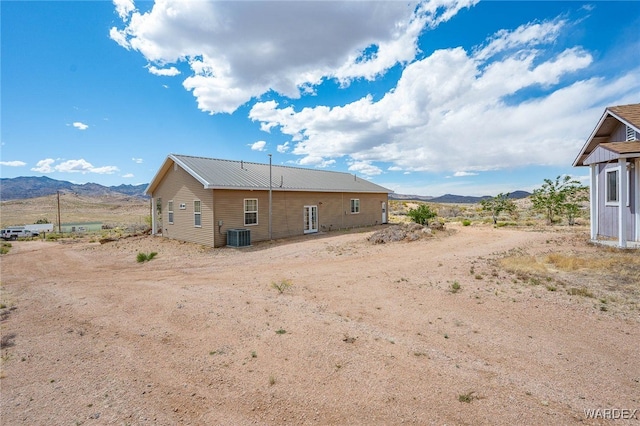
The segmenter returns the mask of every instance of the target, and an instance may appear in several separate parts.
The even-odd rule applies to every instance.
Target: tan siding
[[[202,184],[197,181],[180,167],[170,168],[154,191],[153,199],[162,198],[162,208],[163,224],[162,235],[166,237],[210,246],[214,245],[213,236],[213,191],[204,189]],[[194,200],[201,200],[201,227],[194,227]],[[173,224],[169,224],[167,207],[169,201],[173,201],[174,220]],[[179,209],[182,202],[187,206],[184,210]]]
[[[380,224],[382,219],[382,202],[388,202],[387,193],[366,194],[278,191],[272,191],[272,237],[276,239],[304,234],[304,224],[303,220],[304,206],[313,205],[318,207],[318,231],[324,231]],[[269,191],[252,191],[214,190],[215,207],[214,216],[216,221],[216,246],[226,246],[226,234],[229,229],[249,229],[251,233],[251,242],[269,240]],[[258,225],[244,226],[244,202],[246,198],[258,199]],[[350,198],[359,198],[361,210],[359,214],[350,214]],[[222,227],[217,226],[218,221],[223,221]]]

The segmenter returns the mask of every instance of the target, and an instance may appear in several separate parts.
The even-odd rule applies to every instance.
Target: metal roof
[[[640,132],[640,104],[631,104],[627,105],[615,106],[606,108],[604,113],[591,135],[584,145],[572,166],[582,166],[589,155],[599,144],[610,142],[611,135],[620,122],[633,128],[635,131]]]
[[[271,166],[271,188],[275,191],[347,192],[374,193],[389,193],[393,191],[378,185],[349,173],[276,165],[200,157],[174,154],[170,154],[147,188],[145,192],[151,194],[166,172],[175,164],[181,167],[202,184],[205,189],[266,190],[270,188],[269,182],[270,168]]]

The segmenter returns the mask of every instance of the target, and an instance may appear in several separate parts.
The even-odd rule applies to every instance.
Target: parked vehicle
[[[0,232],[0,237],[4,240],[9,240],[14,241],[18,239],[18,238],[22,238],[38,236],[40,232],[30,230],[23,227],[16,227],[12,228],[2,229]]]

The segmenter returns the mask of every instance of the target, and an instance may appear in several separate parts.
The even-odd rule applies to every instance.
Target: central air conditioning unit
[[[246,247],[251,245],[250,230],[248,229],[228,229],[227,232],[227,246],[234,247]]]

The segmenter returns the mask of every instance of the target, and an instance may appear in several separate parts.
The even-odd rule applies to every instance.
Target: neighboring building
[[[93,232],[102,230],[103,224],[102,222],[78,222],[76,223],[62,223],[59,232],[66,233],[76,233]]]
[[[166,237],[215,247],[226,246],[228,234],[234,239],[231,245],[239,245],[235,239],[236,234],[249,237],[251,242],[301,235],[323,231],[374,225],[387,222],[388,194],[392,191],[351,174],[347,173],[170,154],[166,159],[145,191],[152,199],[152,233]]]
[[[589,166],[591,171],[590,197],[591,241],[617,239],[617,246],[623,248],[629,245],[639,246],[640,240],[640,104],[607,107],[605,112],[574,162],[572,166]]]

